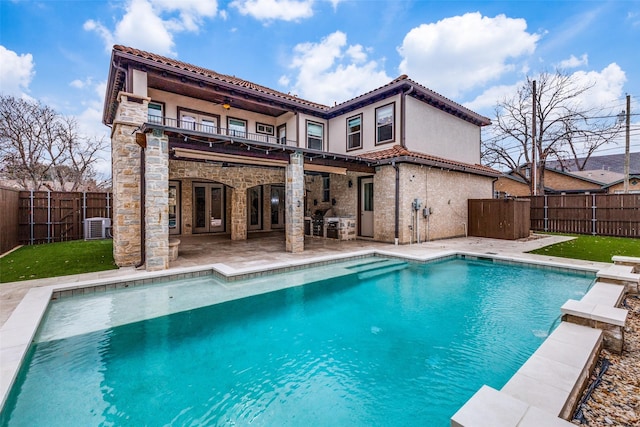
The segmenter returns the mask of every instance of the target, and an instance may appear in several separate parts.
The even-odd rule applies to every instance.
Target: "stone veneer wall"
[[[269,184],[276,184],[285,185],[285,168],[251,167],[247,166],[241,167],[223,167],[219,164],[179,160],[170,160],[169,165],[169,179],[181,181],[182,223],[182,234],[193,234],[193,182],[215,182],[227,185],[227,190],[225,194],[227,203],[226,220],[226,230],[231,232],[233,239],[239,240],[246,237],[247,229],[247,213],[246,209],[247,189],[259,185],[265,185],[263,191],[267,192]],[[264,213],[264,219],[268,218]]]
[[[136,142],[136,131],[139,125],[145,122],[147,117],[147,106],[150,99],[122,92],[118,96],[119,103],[112,129],[111,139],[112,153],[112,183],[114,198],[113,245],[114,260],[119,267],[137,265],[141,259],[141,222],[140,213],[141,193],[140,188],[141,148]]]
[[[347,175],[340,175],[330,174],[330,196],[328,202],[322,202],[322,177],[315,175],[305,175],[305,187],[307,202],[307,210],[304,215],[308,216],[314,214],[315,210],[333,208],[335,216],[352,216],[357,217],[358,177],[355,173],[348,172]],[[332,206],[331,199],[336,199],[336,205]],[[351,188],[348,184],[350,180],[352,184]],[[317,200],[318,204],[314,205],[314,200]]]
[[[399,244],[405,244],[416,241],[418,236],[415,231],[417,223],[412,216],[412,201],[417,198],[421,201],[419,233],[420,241],[440,239],[466,235],[467,222],[467,199],[492,198],[493,194],[492,182],[493,178],[403,163],[398,165],[400,172],[400,195]],[[393,243],[395,236],[395,169],[389,165],[380,167],[374,178],[374,240]],[[432,213],[428,219],[423,218],[421,210],[425,207],[432,208]]]

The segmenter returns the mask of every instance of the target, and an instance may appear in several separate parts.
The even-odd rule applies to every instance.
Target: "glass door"
[[[221,232],[225,232],[225,210],[224,185],[218,184],[194,183],[193,201],[194,207],[194,233]]]
[[[180,213],[180,183],[176,181],[170,181],[169,184],[168,200],[169,220],[169,234],[181,234]]]
[[[374,233],[374,208],[373,178],[361,179],[360,197],[361,197],[360,203],[361,211],[360,234],[364,237],[373,237]]]
[[[248,189],[247,198],[247,205],[248,211],[247,215],[248,223],[248,230],[258,230],[262,229],[262,186],[256,186]]]
[[[271,186],[271,196],[270,200],[271,204],[271,229],[277,229],[284,228],[285,224],[285,190],[283,186]]]

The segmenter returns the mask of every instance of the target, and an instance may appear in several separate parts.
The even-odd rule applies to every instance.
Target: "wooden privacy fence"
[[[19,220],[18,216],[19,208],[19,190],[0,188],[0,254],[8,251],[18,245],[18,236]]]
[[[537,231],[615,236],[624,237],[640,237],[640,194],[581,194],[577,195],[550,195],[530,197],[531,203],[531,229]]]
[[[84,219],[98,217],[112,218],[112,193],[84,192],[59,192],[37,191],[21,191],[19,195],[18,220],[18,240],[20,244],[35,244],[84,239]]]

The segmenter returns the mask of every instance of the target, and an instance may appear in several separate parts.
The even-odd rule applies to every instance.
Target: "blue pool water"
[[[102,329],[88,327],[89,332],[45,340],[43,331],[31,351],[0,417],[1,425],[17,426],[168,425],[336,426],[409,425],[448,426],[451,415],[484,383],[499,390],[542,341],[559,314],[559,307],[569,298],[581,298],[592,277],[482,261],[454,259],[427,264],[402,263],[375,258],[342,265],[329,265],[316,270],[352,272],[341,277]],[[131,294],[129,301],[142,291],[137,288],[77,299],[76,304],[87,304],[102,319],[123,310],[111,299],[107,310],[96,309],[91,299]],[[180,286],[251,287],[251,283],[225,284],[203,278],[186,280]],[[143,291],[164,295],[178,295],[179,286],[165,293],[158,284]],[[287,281],[287,274],[261,280]],[[390,263],[385,269],[374,268],[377,262]],[[145,311],[145,306],[136,302],[136,311]]]

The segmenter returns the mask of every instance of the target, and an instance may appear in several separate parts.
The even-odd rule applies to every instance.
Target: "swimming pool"
[[[238,282],[223,282],[210,277],[54,301],[1,415],[2,425],[346,425],[448,425],[450,417],[483,383],[499,389],[542,342],[567,298],[579,298],[586,290],[593,277],[535,268],[459,258],[425,264],[371,258]],[[225,290],[261,288],[270,281],[296,283],[302,276],[312,283],[207,306],[207,301],[224,300]],[[336,277],[329,280],[317,280],[328,275]]]

